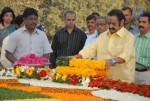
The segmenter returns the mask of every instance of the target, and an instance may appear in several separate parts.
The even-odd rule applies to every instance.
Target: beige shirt
[[[28,33],[26,28],[25,27],[25,26],[17,30],[11,34],[6,48],[5,50],[10,51],[8,52],[13,53],[14,57],[18,60],[21,57],[30,53],[37,54],[35,55],[42,56],[44,54],[46,54],[52,52],[52,50],[50,46],[49,42],[46,35],[43,31],[41,31],[36,28],[34,32],[31,34]]]
[[[84,49],[80,51],[79,54],[81,54],[83,58],[90,58],[96,55],[97,56],[99,60],[103,60],[108,59],[119,57],[125,60],[125,63],[119,64],[114,65],[116,66],[112,66],[112,70],[109,71],[108,74],[109,77],[116,80],[120,80],[130,82],[134,82],[135,66],[135,58],[134,41],[134,36],[128,31],[123,27],[118,32],[111,35],[112,34],[108,31],[105,32],[101,34],[100,35],[94,42],[90,44],[83,48]]]
[[[9,38],[9,36],[8,36],[3,40],[2,44],[1,55],[1,64],[5,67],[9,68],[12,67],[12,63],[5,57],[5,52],[6,54],[5,49],[6,48]]]

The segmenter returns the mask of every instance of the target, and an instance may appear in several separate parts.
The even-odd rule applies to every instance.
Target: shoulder
[[[65,31],[67,29],[64,27],[55,32],[57,33],[61,33]]]
[[[124,29],[124,37],[127,41],[130,40],[134,40],[134,36],[131,32],[126,29]]]
[[[80,29],[76,27],[75,30],[76,31],[82,34],[85,34],[85,32]]]
[[[1,22],[0,24],[0,29],[3,29],[4,27]]]
[[[37,34],[41,35],[39,36],[42,37],[47,37],[46,33],[45,32],[40,30],[36,28]]]

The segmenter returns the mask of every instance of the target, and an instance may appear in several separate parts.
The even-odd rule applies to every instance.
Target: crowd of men
[[[37,28],[38,20],[38,15],[37,11],[33,8],[26,8],[23,13],[22,17],[23,27],[21,26],[15,31],[8,35],[7,42],[3,42],[3,44],[6,43],[5,48],[2,47],[1,56],[1,62],[3,65],[3,61],[7,59],[11,63],[13,63],[21,57],[29,53],[33,53],[37,55],[42,56],[50,60],[52,69],[56,67],[56,59],[61,56],[73,56],[77,58],[85,58],[102,60],[106,60],[106,67],[108,68],[112,67],[112,70],[108,72],[108,76],[113,79],[128,82],[133,82],[137,83],[150,84],[150,76],[149,78],[150,70],[150,12],[144,12],[138,19],[139,23],[136,27],[132,22],[133,18],[132,13],[132,9],[128,7],[125,7],[120,10],[118,9],[114,9],[109,12],[107,18],[102,16],[97,13],[93,13],[87,16],[86,20],[87,26],[87,30],[83,31],[76,26],[76,13],[73,11],[69,11],[65,12],[64,17],[65,26],[56,32],[52,41],[51,46],[45,33]]]

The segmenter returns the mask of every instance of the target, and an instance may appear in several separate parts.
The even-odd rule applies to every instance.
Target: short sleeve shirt
[[[46,54],[52,52],[49,42],[45,33],[37,29],[36,28],[32,34],[29,34],[27,30],[24,25],[24,27],[21,28],[17,30],[11,34],[7,45],[5,50],[10,51],[8,52],[13,53],[14,57],[18,60],[21,57],[30,53],[37,54],[35,55],[42,56],[44,54]]]

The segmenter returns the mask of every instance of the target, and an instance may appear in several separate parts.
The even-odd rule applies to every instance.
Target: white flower
[[[88,85],[90,81],[89,77],[82,77],[82,83],[84,86],[88,86]]]
[[[0,76],[1,76],[5,73],[5,69],[2,69],[0,72]]]
[[[55,69],[52,69],[51,71],[51,75],[55,75],[56,73]]]

